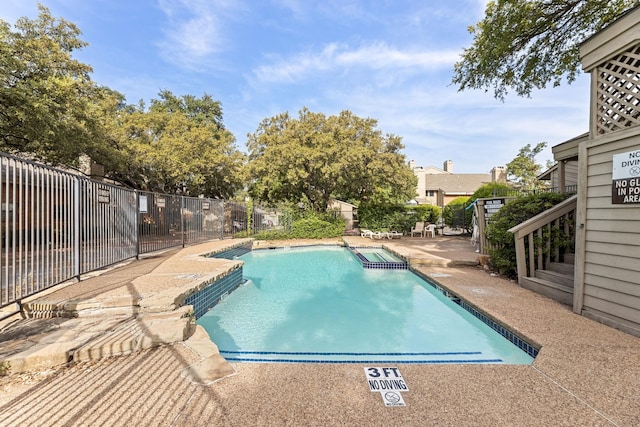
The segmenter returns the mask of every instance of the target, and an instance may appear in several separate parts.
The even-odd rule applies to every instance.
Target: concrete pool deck
[[[640,339],[571,313],[569,308],[520,287],[516,283],[493,275],[478,266],[478,257],[466,237],[440,236],[433,238],[407,238],[380,241],[351,236],[344,239],[351,245],[383,245],[409,259],[414,268],[541,347],[540,353],[532,365],[422,365],[396,364],[410,390],[402,393],[406,407],[385,407],[379,393],[369,391],[362,364],[271,364],[231,363],[231,375],[206,386],[185,373],[213,350],[175,337],[175,343],[136,351],[129,355],[77,362],[66,367],[0,377],[0,425],[249,425],[433,425],[456,426],[513,425],[640,426]],[[183,281],[229,268],[225,261],[201,261],[199,255],[237,242],[226,240],[170,251],[128,264],[82,282],[63,287],[41,297],[39,301],[84,301],[87,310],[91,304],[105,303],[102,308],[113,310],[120,300],[143,300],[150,307],[171,306],[171,296],[184,285]],[[58,319],[56,325],[40,331],[39,339],[57,342],[67,324],[78,319]],[[0,354],[18,340],[1,339],[8,327],[0,323]],[[144,329],[160,333],[176,319]],[[119,310],[112,312],[128,321],[141,316]],[[277,242],[259,242],[258,247],[281,245]],[[342,239],[323,240],[326,244],[341,243]],[[287,244],[313,244],[305,241]]]

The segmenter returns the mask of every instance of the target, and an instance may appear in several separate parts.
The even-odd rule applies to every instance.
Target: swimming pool
[[[254,362],[384,363],[497,363],[530,364],[534,359],[421,278],[407,270],[365,270],[355,255],[344,248],[309,247],[286,250],[258,250],[239,257],[245,262],[243,274],[248,281],[198,319],[227,360]]]

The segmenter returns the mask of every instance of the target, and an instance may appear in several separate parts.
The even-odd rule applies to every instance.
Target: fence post
[[[74,177],[74,189],[75,193],[74,198],[74,240],[72,253],[74,254],[74,275],[78,281],[80,280],[81,264],[82,260],[81,255],[81,241],[80,237],[81,229],[81,182],[80,177]]]
[[[221,232],[220,237],[221,240],[224,240],[224,236],[225,220],[225,201],[226,200],[222,199],[221,204],[221,212],[222,210],[221,220],[222,224],[220,232]]]
[[[135,257],[137,261],[139,259],[140,251],[141,229],[139,225],[139,202],[140,204],[139,196],[139,192],[136,188],[134,191],[134,216],[135,238]]]
[[[485,237],[486,235],[485,231],[485,227],[484,200],[477,200],[476,203],[478,215],[477,219],[478,231],[479,253],[483,254],[487,254],[487,242]]]
[[[185,228],[186,230],[185,223],[185,208],[186,210],[185,197],[183,196],[179,196],[181,197],[181,201],[180,218],[181,230],[182,246],[184,249],[185,245]]]

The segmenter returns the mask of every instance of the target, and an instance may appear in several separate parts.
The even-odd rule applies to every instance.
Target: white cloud
[[[442,68],[443,66],[450,67],[459,58],[459,52],[451,50],[439,51],[400,50],[389,46],[384,43],[376,43],[356,50],[340,53],[336,58],[336,63],[340,65],[364,65],[375,69],[392,68],[415,68],[423,70],[430,70]]]
[[[229,0],[159,0],[159,8],[167,16],[168,24],[164,31],[166,38],[158,43],[163,57],[168,61],[186,68],[194,68],[213,63],[211,56],[229,47],[230,41],[224,36],[225,20],[232,16],[232,12],[239,10],[242,6],[241,2]]]
[[[362,68],[366,70],[394,70],[394,72],[405,70],[423,71],[450,68],[454,62],[458,59],[459,53],[453,50],[434,51],[406,50],[397,49],[381,42],[375,42],[351,51],[346,44],[333,43],[326,45],[320,52],[306,52],[289,57],[276,59],[270,64],[258,66],[253,72],[254,78],[260,83],[293,83],[304,79],[312,75],[329,70],[335,71],[346,70],[353,67]]]

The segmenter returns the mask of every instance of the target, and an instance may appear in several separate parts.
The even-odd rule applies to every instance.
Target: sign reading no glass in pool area
[[[612,204],[640,204],[640,150],[632,151],[613,155],[612,192]]]
[[[370,391],[375,392],[379,392],[386,407],[393,407],[406,406],[401,393],[409,391],[408,387],[405,382],[398,368],[396,367],[365,367],[364,369]]]

